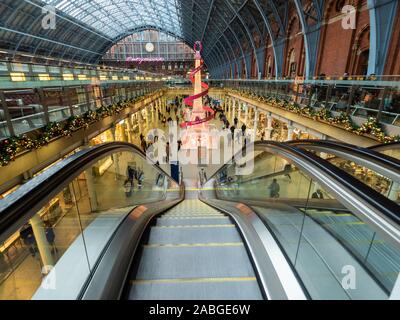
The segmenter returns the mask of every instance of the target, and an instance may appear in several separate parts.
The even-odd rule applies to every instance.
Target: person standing
[[[145,139],[144,138],[141,142],[141,146],[144,152],[146,152],[147,148],[147,143]]]
[[[235,126],[231,126],[230,128],[232,139],[233,140],[234,140]]]
[[[234,122],[234,126],[237,127],[238,123],[238,119],[235,115]]]
[[[207,182],[207,176],[205,171],[204,168],[201,168],[200,172],[199,173],[200,184],[202,185]]]
[[[316,192],[313,193],[312,196],[313,199],[324,199],[324,197],[321,189],[317,189]]]
[[[264,141],[265,137],[265,132],[266,131],[262,130],[260,136],[261,136],[260,139],[262,141]]]
[[[273,179],[273,181],[269,187],[268,188],[270,191],[270,197],[273,198],[279,198],[280,186],[278,182],[277,183],[277,179]]]
[[[292,181],[290,173],[292,171],[292,167],[291,164],[287,163],[286,163],[284,167],[284,175],[288,177],[291,183],[291,181]]]
[[[167,165],[169,163],[170,155],[170,144],[171,143],[167,142],[166,147],[166,161]]]
[[[245,123],[244,122],[241,128],[242,132],[242,135],[245,136],[246,130],[247,128]]]

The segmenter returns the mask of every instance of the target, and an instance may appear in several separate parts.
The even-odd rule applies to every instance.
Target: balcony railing
[[[386,124],[400,126],[400,77],[396,76],[375,76],[367,78],[355,77],[342,78],[344,77],[306,80],[290,80],[286,79],[272,80],[208,80],[209,83],[212,88],[223,88],[241,90],[252,92],[258,95],[277,98],[316,108],[325,108],[331,111],[338,112],[344,112],[351,116],[364,118],[373,117]]]
[[[148,85],[136,90],[124,90],[113,95],[97,97],[91,94],[80,93],[80,99],[77,94],[75,103],[67,103],[68,99],[63,99],[62,103],[49,104],[48,97],[41,100],[35,91],[28,90],[29,95],[23,95],[23,91],[14,90],[9,92],[0,90],[0,141],[8,138],[12,136],[19,136],[47,126],[48,124],[56,122],[62,122],[73,116],[78,116],[97,109],[102,106],[106,106],[121,102],[132,100],[158,90],[164,86],[161,82],[159,83],[154,83],[150,86]],[[33,98],[38,98],[34,101],[28,101]],[[83,102],[76,102],[79,100],[83,100]],[[66,93],[63,98],[68,95]]]

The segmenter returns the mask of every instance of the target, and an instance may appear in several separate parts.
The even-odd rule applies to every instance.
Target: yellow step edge
[[[182,220],[199,219],[227,219],[227,217],[225,216],[209,216],[211,217],[205,216],[171,216],[167,216],[165,217],[161,217],[157,219],[175,220]]]
[[[168,228],[172,229],[183,228],[231,228],[236,226],[233,224],[215,225],[211,225],[211,224],[209,225],[187,225],[169,226],[154,226],[151,228],[163,228],[168,229]]]

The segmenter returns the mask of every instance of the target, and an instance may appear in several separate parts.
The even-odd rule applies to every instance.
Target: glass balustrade
[[[132,152],[123,151],[101,158],[79,174],[73,181],[64,186],[60,192],[38,211],[15,233],[0,245],[0,299],[76,299],[89,276],[94,271],[97,262],[107,244],[120,224],[136,206],[166,200],[174,200],[180,198],[180,188],[178,184],[154,166],[149,164],[145,158]],[[32,179],[30,183],[36,183]]]
[[[302,105],[309,106],[315,108],[325,108],[333,112],[344,112],[355,117],[365,118],[370,117],[379,118],[382,123],[393,125],[400,125],[400,99],[399,78],[393,77],[378,77],[373,81],[369,81],[365,78],[355,77],[351,81],[342,79],[318,80],[314,80],[297,81],[293,80],[259,81],[255,80],[251,81],[241,80],[208,80],[212,88],[221,88],[252,92],[261,96],[270,97],[296,102]]]
[[[389,298],[400,272],[400,245],[385,236],[356,210],[343,202],[340,198],[323,186],[292,161],[276,154],[256,149],[254,157],[254,170],[248,175],[239,175],[240,165],[236,163],[228,164],[215,175],[215,191],[217,199],[247,204],[255,211],[274,236],[312,299],[385,299]]]

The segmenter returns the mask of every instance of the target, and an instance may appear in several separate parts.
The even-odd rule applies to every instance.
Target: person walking
[[[54,230],[50,222],[48,221],[47,221],[44,223],[45,227],[45,232],[47,241],[49,244],[51,248],[51,252],[54,254],[58,253],[58,250],[55,244],[55,235]]]
[[[138,168],[136,177],[138,184],[138,189],[141,189],[143,184],[144,178],[144,174],[143,170],[139,169]]]
[[[127,180],[124,183],[124,189],[126,197],[128,198],[132,196],[133,184],[131,181]]]

